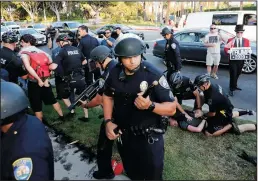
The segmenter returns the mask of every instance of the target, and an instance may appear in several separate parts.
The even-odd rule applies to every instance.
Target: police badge
[[[212,99],[208,99],[208,105],[211,105],[212,103]]]
[[[12,164],[15,178],[17,180],[29,180],[30,177],[32,172],[33,166],[31,158],[21,158],[17,160]]]
[[[159,84],[164,88],[166,89],[170,89],[169,85],[165,77],[163,75],[159,80]]]
[[[145,92],[146,91],[148,87],[148,83],[146,81],[142,81],[140,85],[140,90],[141,92]]]
[[[176,44],[174,43],[172,43],[171,47],[174,49],[176,49]]]

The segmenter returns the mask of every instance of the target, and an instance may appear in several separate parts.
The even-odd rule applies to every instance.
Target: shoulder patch
[[[173,44],[171,45],[172,49],[176,49],[176,44],[175,43],[171,43]]]
[[[165,77],[163,75],[159,80],[159,84],[164,88],[166,89],[170,89],[169,85]]]
[[[13,162],[12,166],[13,166],[14,175],[16,180],[29,180],[30,177],[32,173],[33,167],[32,159],[30,158],[20,158]]]

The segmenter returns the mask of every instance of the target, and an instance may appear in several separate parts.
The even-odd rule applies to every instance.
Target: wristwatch
[[[151,111],[151,112],[155,109],[155,105],[153,101],[147,110]]]

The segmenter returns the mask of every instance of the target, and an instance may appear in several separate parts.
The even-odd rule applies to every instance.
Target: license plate
[[[41,44],[42,42],[43,41],[38,41],[38,44]]]
[[[251,47],[234,47],[236,48],[231,48],[230,51],[230,60],[247,60],[251,59],[251,54],[252,52]]]

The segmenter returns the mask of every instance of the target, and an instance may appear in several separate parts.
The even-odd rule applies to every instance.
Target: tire
[[[244,65],[242,69],[242,72],[245,74],[251,74],[255,72],[257,68],[257,57],[253,55],[252,55],[250,60],[245,60]]]

